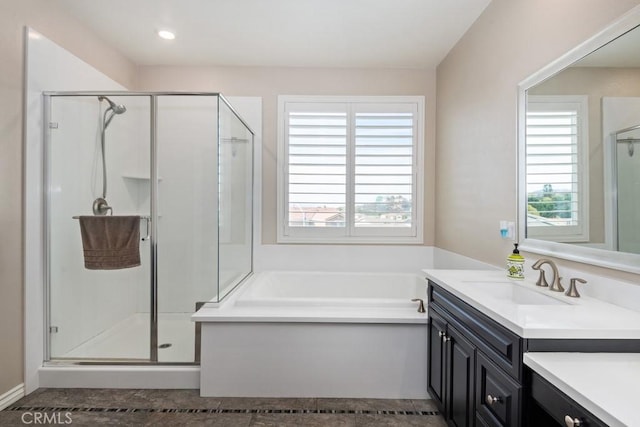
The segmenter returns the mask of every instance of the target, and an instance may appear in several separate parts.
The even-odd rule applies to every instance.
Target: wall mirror
[[[609,27],[521,83],[519,89],[519,168],[518,227],[522,250],[631,272],[640,273],[640,7],[636,7]]]

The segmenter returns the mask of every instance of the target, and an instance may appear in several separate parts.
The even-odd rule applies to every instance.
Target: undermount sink
[[[507,301],[517,305],[566,305],[567,303],[549,296],[509,282],[467,282],[487,296],[495,299]]]

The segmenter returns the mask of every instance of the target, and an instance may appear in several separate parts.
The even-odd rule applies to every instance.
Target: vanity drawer
[[[476,379],[476,409],[478,417],[482,419],[485,424],[493,426],[520,426],[520,411],[522,395],[522,387],[510,377],[505,374],[481,352],[477,352]]]
[[[475,418],[476,423],[475,426],[478,427],[492,427],[479,415],[480,414],[476,412],[476,420]]]
[[[428,295],[429,303],[441,308],[445,313],[449,314],[447,320],[454,324],[461,331],[469,331],[467,338],[482,351],[486,354],[501,368],[517,380],[521,380],[522,368],[522,339],[518,336],[493,320],[429,280],[429,290]]]
[[[554,386],[535,372],[532,372],[531,378],[531,398],[561,426],[566,426],[565,417],[569,416],[569,419],[573,420],[578,419],[581,427],[606,427],[606,424],[601,421]]]

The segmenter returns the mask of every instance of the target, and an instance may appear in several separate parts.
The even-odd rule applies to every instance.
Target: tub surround
[[[468,304],[490,317],[521,337],[532,339],[640,339],[640,312],[625,308],[587,296],[576,298],[569,297],[560,292],[553,292],[535,285],[532,274],[526,280],[510,280],[503,271],[467,270],[424,270],[427,277]],[[513,304],[493,296],[490,290],[485,287],[484,283],[490,283],[511,285],[556,301],[556,304]],[[565,288],[568,288],[568,280],[565,280]]]
[[[533,352],[524,354],[524,363],[568,396],[607,424],[612,427],[633,426],[640,425],[640,414],[637,407],[637,381],[640,376],[640,354],[634,353],[540,353]]]
[[[387,290],[372,284],[376,292],[364,292],[341,298],[331,290],[349,286],[349,277],[354,289],[373,280],[370,273],[286,273],[281,279],[297,277],[299,289],[288,289],[294,293],[280,294],[291,286],[284,282],[280,286],[269,282],[277,275],[267,273],[254,275],[217,308],[203,307],[191,319],[201,323],[201,371],[200,386],[201,396],[376,398],[428,399],[426,388],[427,328],[428,314],[418,312],[418,302],[411,302],[411,298],[426,298],[426,282],[416,275],[387,274]],[[394,284],[407,281],[410,276],[409,293],[394,295]],[[305,284],[312,284],[324,277],[326,293],[317,295],[318,287],[311,286],[306,297]],[[316,297],[322,304],[311,303]],[[295,306],[296,300],[304,304]]]

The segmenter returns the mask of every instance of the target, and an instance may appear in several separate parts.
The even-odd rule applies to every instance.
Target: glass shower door
[[[629,138],[626,143],[624,139],[616,144],[616,162],[617,214],[617,230],[618,250],[624,252],[640,254],[640,227],[638,227],[638,218],[640,218],[640,145],[637,139]]]
[[[222,299],[252,271],[252,244],[253,158],[253,134],[221,97],[219,116],[220,137],[218,158],[219,240],[219,268],[218,301]]]
[[[222,97],[214,93],[113,93],[104,95],[95,93],[51,93],[46,95],[45,181],[46,209],[45,245],[47,282],[48,360],[69,359],[100,362],[107,361],[178,363],[197,363],[199,338],[191,316],[202,304],[219,301],[252,272],[252,224],[253,134]],[[104,219],[103,215],[140,217],[140,240],[134,237],[141,265],[99,265],[97,269],[87,265],[86,236],[81,234],[80,221]],[[107,241],[114,236],[110,230],[93,236]],[[111,253],[101,255],[113,260]]]
[[[46,244],[48,281],[49,359],[148,361],[150,357],[150,243],[148,239],[139,241],[140,266],[120,269],[86,269],[78,216],[93,216],[94,201],[104,198],[103,211],[114,216],[137,215],[150,218],[150,96],[89,96],[53,95],[44,99],[48,114],[45,154],[47,207]],[[140,235],[143,239],[147,233],[147,220],[143,218],[140,222]],[[114,268],[103,264],[97,268]]]
[[[215,298],[218,273],[218,246],[217,184],[218,177],[216,168],[218,123],[217,95],[190,95],[170,94],[157,96],[157,140],[158,184],[158,267],[157,285],[158,307],[158,361],[187,363],[196,361],[195,325],[190,319],[198,304]]]

